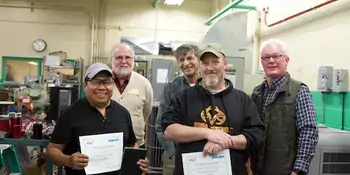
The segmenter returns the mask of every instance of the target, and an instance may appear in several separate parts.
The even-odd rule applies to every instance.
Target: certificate
[[[94,174],[116,171],[120,169],[121,167],[123,152],[123,132],[119,133],[115,133],[83,136],[79,137],[80,145],[81,149],[81,153],[86,155],[89,157],[89,161],[87,167],[85,167],[85,171],[87,175]]]
[[[232,175],[231,161],[230,157],[230,153],[228,149],[227,149],[215,155],[211,155],[213,156],[208,155],[204,157],[202,152],[188,153],[182,154],[183,167],[184,171],[184,175]]]

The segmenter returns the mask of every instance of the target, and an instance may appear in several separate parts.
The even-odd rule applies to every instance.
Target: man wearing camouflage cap
[[[225,71],[227,64],[225,53],[221,47],[213,44],[208,44],[200,52],[199,56],[200,60],[200,71],[202,78],[199,79],[194,87],[186,89],[175,96],[171,100],[170,105],[162,116],[162,125],[164,133],[166,139],[176,142],[175,167],[174,174],[179,175],[183,175],[187,168],[183,168],[182,155],[186,153],[201,152],[205,155],[215,155],[224,150],[228,150],[230,155],[231,162],[227,166],[221,165],[217,173],[224,174],[232,169],[233,174],[238,175],[247,175],[246,163],[248,160],[250,151],[258,149],[262,145],[264,138],[264,126],[261,120],[257,109],[254,103],[247,94],[234,88],[231,81],[225,78]],[[205,171],[207,167],[203,166],[200,171]]]

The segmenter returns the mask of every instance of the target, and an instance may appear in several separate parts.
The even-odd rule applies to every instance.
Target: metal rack
[[[54,82],[58,80],[57,79],[53,80],[54,79],[48,79],[51,78],[47,76],[53,76],[48,74],[50,74],[53,72],[57,72],[59,77],[58,76],[59,86],[61,87],[65,87],[69,86],[72,87],[76,86],[78,90],[78,98],[80,98],[81,92],[81,85],[83,81],[84,65],[84,59],[82,58],[80,58],[76,60],[72,60],[72,59],[69,61],[76,61],[76,65],[74,67],[60,66],[44,66],[44,79],[46,90],[47,88],[55,86]],[[72,71],[75,77],[76,76],[77,77],[77,81],[64,80],[63,77],[63,73],[61,73],[65,70]]]

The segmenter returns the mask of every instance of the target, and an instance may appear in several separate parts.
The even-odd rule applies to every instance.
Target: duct
[[[93,14],[87,10],[82,8],[77,8],[58,6],[30,6],[14,5],[4,4],[0,4],[0,7],[7,8],[14,8],[33,9],[49,10],[68,11],[78,11],[82,12],[86,14],[90,17],[91,21],[91,36],[90,55],[90,59],[88,64],[90,64],[94,53],[93,52],[94,31],[95,29],[95,19]]]
[[[262,37],[267,37],[281,33],[286,31],[303,25],[315,20],[331,15],[337,13],[341,11],[348,10],[350,9],[350,1],[344,0],[337,0],[336,2],[330,3],[327,5],[322,7],[322,11],[321,9],[314,10],[309,13],[305,13],[303,14],[303,18],[294,18],[294,20],[292,20],[286,21],[279,25],[275,25],[274,27],[269,28],[262,31]]]
[[[135,55],[158,55],[159,48],[158,43],[159,42],[152,40],[154,39],[147,39],[128,37],[121,37],[121,43],[125,43],[132,47],[134,49]]]

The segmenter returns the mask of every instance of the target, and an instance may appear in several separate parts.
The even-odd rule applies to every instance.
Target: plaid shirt
[[[315,154],[315,148],[318,141],[318,132],[317,125],[316,112],[314,102],[310,91],[307,86],[301,85],[297,95],[295,106],[296,114],[296,124],[299,136],[298,139],[298,147],[297,158],[294,164],[293,171],[300,170],[298,171],[308,172],[308,168],[312,159]],[[266,116],[266,107],[269,102],[277,95],[277,91],[280,86],[285,79],[285,76],[282,76],[274,81],[270,88],[265,80],[265,90],[263,100],[263,108],[262,108],[264,116]]]

